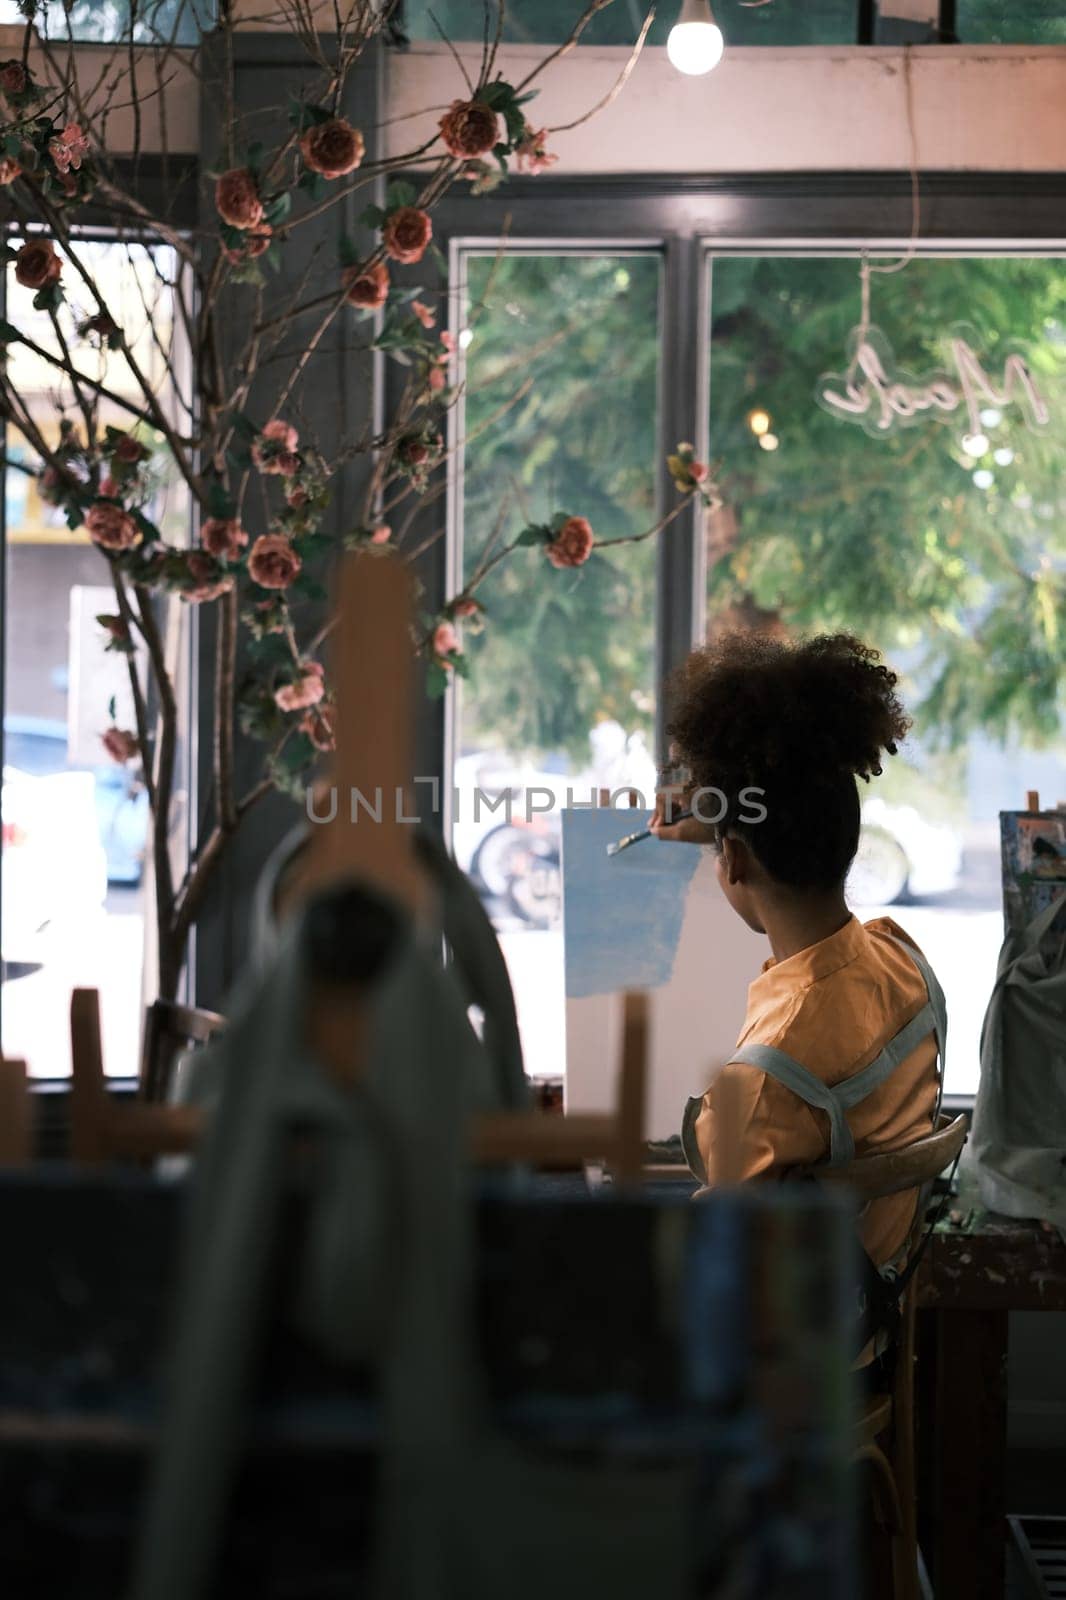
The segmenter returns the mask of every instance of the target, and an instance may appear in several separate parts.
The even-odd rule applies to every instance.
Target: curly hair
[[[911,723],[896,692],[897,675],[881,662],[880,653],[848,634],[821,635],[798,643],[753,633],[728,635],[693,653],[669,681],[667,730],[694,787],[721,791],[719,833],[742,838],[774,879],[796,888],[831,889],[842,884],[858,846],[860,813],[856,779],[880,775],[882,754],[894,754]],[[763,821],[750,820],[756,805],[766,808]],[[745,790],[763,791],[755,801],[742,797]]]

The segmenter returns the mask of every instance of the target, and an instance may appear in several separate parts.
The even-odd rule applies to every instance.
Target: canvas
[[[608,1111],[614,1105],[621,1050],[622,997],[627,990],[646,990],[650,993],[649,1086],[646,1137],[659,1140],[679,1134],[686,1099],[706,1090],[717,1068],[729,1060],[745,1015],[748,986],[770,952],[765,938],[750,931],[728,905],[718,884],[712,854],[701,846],[650,839],[608,859],[605,848],[639,826],[640,812],[575,809],[563,811],[563,902],[566,999],[566,1107],[569,1112]]]

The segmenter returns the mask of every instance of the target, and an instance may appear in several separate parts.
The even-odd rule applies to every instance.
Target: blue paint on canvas
[[[669,982],[673,972],[688,893],[703,850],[697,845],[647,840],[610,859],[605,847],[637,829],[645,819],[643,813],[623,810],[565,810],[562,815],[565,964],[566,996],[576,998],[633,989],[657,988]]]

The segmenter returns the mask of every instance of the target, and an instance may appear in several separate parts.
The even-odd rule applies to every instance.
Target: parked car
[[[106,880],[113,884],[137,886],[142,876],[149,823],[149,802],[143,784],[126,768],[110,761],[91,768],[70,768],[67,761],[67,729],[64,723],[49,719],[13,715],[4,719],[4,774],[9,766],[21,774],[40,778],[80,771],[91,777],[97,831],[106,859]]]
[[[566,805],[568,786],[578,800],[587,801],[598,784],[588,772],[578,776],[510,764],[504,759],[481,753],[464,756],[455,764],[456,817],[453,824],[453,846],[458,863],[469,873],[491,911],[507,910],[533,927],[556,926],[561,914],[560,834],[562,808]],[[846,886],[849,902],[857,908],[893,904],[903,899],[947,892],[957,883],[962,859],[961,839],[951,828],[927,822],[914,807],[893,805],[874,798],[863,807],[860,846]],[[492,810],[482,802],[475,808],[475,789],[492,798],[510,792],[512,806]],[[628,780],[623,777],[614,786],[623,788]]]
[[[148,800],[143,788],[123,769],[112,764],[93,769],[67,767],[67,733],[64,723],[14,715],[4,721],[4,762],[1,804],[3,849],[0,927],[5,968],[37,967],[46,959],[48,929],[59,923],[75,927],[103,906],[109,883],[136,885],[141,879],[148,823]]]
[[[4,969],[41,966],[46,958],[48,930],[58,922],[74,925],[100,910],[107,891],[107,857],[99,836],[92,774],[83,770],[36,775],[4,764],[1,804],[3,851],[0,903],[0,931]]]
[[[875,797],[863,806],[859,850],[848,878],[847,898],[854,906],[891,905],[903,899],[945,893],[956,885],[962,866],[962,843],[959,835],[949,826],[927,822],[913,806],[892,804]]]

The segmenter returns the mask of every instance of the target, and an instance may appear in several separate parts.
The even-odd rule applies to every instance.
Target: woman
[[[940,988],[913,941],[888,917],[862,925],[847,908],[843,885],[859,844],[860,804],[856,779],[880,775],[882,754],[894,754],[910,723],[895,691],[897,679],[875,652],[848,635],[822,636],[797,644],[753,634],[735,635],[691,655],[674,680],[669,732],[686,781],[660,801],[653,827],[660,838],[712,843],[723,893],[748,926],[768,937],[772,955],[750,987],[747,1014],[733,1061],[724,1069],[738,1112],[740,1178],[778,1177],[797,1167],[902,1147],[930,1132],[938,1103],[938,1037],[944,1026]],[[862,1243],[877,1266],[898,1257],[914,1219],[915,1192],[873,1201],[861,1220]],[[684,1137],[686,1155],[698,1176],[713,1184],[716,1162],[715,1087],[688,1105]],[[695,806],[697,817],[671,825],[680,798]]]

